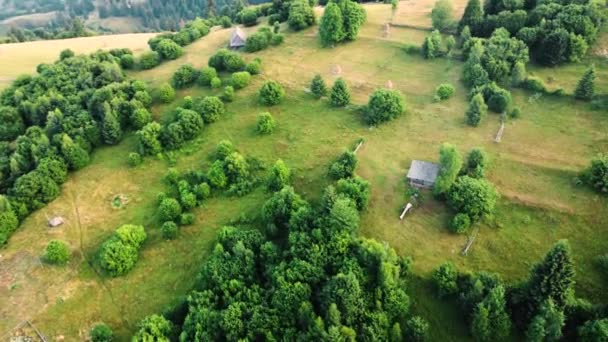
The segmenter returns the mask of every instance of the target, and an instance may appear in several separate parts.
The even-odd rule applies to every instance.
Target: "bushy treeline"
[[[533,59],[541,64],[554,65],[571,61],[579,61],[586,52],[589,46],[595,42],[603,17],[599,6],[592,2],[566,1],[553,2],[533,1],[514,1],[490,0],[484,1],[483,8],[479,0],[470,0],[458,27],[462,30],[467,25],[472,35],[478,37],[490,37],[498,28],[502,28],[521,41],[527,46]]]
[[[439,296],[456,298],[469,325],[472,336],[478,341],[491,341],[502,340],[509,336],[514,328],[526,336],[527,341],[555,341],[559,340],[602,341],[608,339],[608,321],[604,307],[594,305],[583,299],[577,298],[574,289],[575,266],[569,244],[566,240],[560,240],[550,249],[541,261],[533,266],[527,279],[510,286],[504,283],[497,275],[484,272],[474,273],[459,273],[451,262],[442,265],[432,274]]]
[[[147,235],[143,226],[133,225],[128,224],[120,227],[113,234],[101,247],[99,254],[99,263],[102,269],[110,275],[115,277],[125,274],[133,268],[137,262],[141,246],[146,239]]]
[[[6,38],[0,39],[0,43],[13,43],[31,41],[42,40],[63,39],[79,37],[86,37],[95,35],[95,33],[85,28],[84,22],[79,18],[71,18],[67,19],[60,16],[59,18],[51,22],[44,27],[37,27],[32,29],[15,27],[16,26],[11,27],[6,34]]]
[[[366,12],[364,8],[356,2],[348,0],[332,0],[327,4],[320,22],[319,33],[320,42],[324,46],[333,46],[339,43],[354,40],[357,38],[360,28],[366,22]]]
[[[405,290],[411,261],[397,256],[393,249],[376,241],[358,237],[359,211],[365,209],[369,192],[369,183],[355,176],[339,180],[336,184],[327,187],[318,206],[313,206],[296,193],[291,186],[285,186],[273,194],[262,207],[260,220],[264,228],[262,231],[245,226],[224,228],[220,230],[214,251],[203,266],[196,290],[188,295],[186,319],[156,338],[177,338],[181,341],[206,340],[337,340],[424,340],[429,326],[424,320],[409,313],[410,300]]]
[[[67,170],[77,170],[88,164],[91,151],[100,145],[112,145],[120,142],[126,130],[137,130],[150,121],[149,107],[152,101],[143,82],[127,79],[120,66],[122,56],[130,55],[130,51],[123,49],[109,52],[100,51],[88,56],[75,56],[69,49],[61,52],[61,59],[55,63],[38,65],[36,76],[21,76],[0,94],[0,115],[2,123],[0,130],[0,193],[8,195],[8,203],[2,214],[3,220],[0,224],[0,244],[4,243],[15,229],[14,218],[21,220],[57,197],[60,192],[60,185],[67,179]]]

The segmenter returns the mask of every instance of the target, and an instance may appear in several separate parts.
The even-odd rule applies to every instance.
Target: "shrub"
[[[172,335],[174,328],[173,324],[162,316],[158,315],[151,315],[143,319],[138,325],[138,329],[137,331],[131,340],[131,342],[149,342],[153,341],[166,342],[170,341],[169,337]]]
[[[178,233],[178,229],[177,225],[173,222],[171,221],[167,221],[162,224],[161,229],[162,236],[164,239],[171,240],[176,238]]]
[[[487,162],[487,155],[482,149],[478,148],[473,148],[468,155],[466,163],[464,167],[464,172],[471,177],[476,178],[483,178],[485,173],[485,169]]]
[[[355,154],[349,151],[346,151],[331,165],[329,170],[329,174],[332,178],[337,179],[352,177],[356,168],[358,161]]]
[[[159,87],[157,91],[157,98],[163,103],[171,103],[175,98],[175,91],[171,85],[167,83],[165,83]]]
[[[143,108],[138,108],[132,111],[130,118],[130,122],[131,126],[135,129],[140,129],[142,128],[152,120],[151,115],[151,114],[147,109],[142,107]]]
[[[51,240],[47,245],[45,250],[44,259],[48,263],[61,265],[66,264],[70,257],[70,251],[67,245],[63,241],[55,240]]]
[[[151,69],[155,67],[160,64],[161,60],[160,54],[155,51],[150,51],[152,52],[147,52],[141,55],[141,56],[139,60],[139,64],[140,68],[146,70]]]
[[[226,56],[224,60],[225,70],[229,72],[231,72],[242,71],[245,67],[245,62],[239,54],[235,53],[231,53]]]
[[[215,68],[211,67],[203,67],[201,71],[199,76],[198,83],[199,85],[204,86],[210,86],[211,84],[212,79],[216,78],[217,76],[217,72]]]
[[[310,85],[310,90],[314,97],[318,99],[322,97],[327,95],[328,90],[326,85],[321,75],[320,74],[316,74],[313,78]]]
[[[220,23],[223,28],[230,28],[232,26],[232,22],[230,18],[231,17],[226,16],[222,16],[220,19]]]
[[[216,147],[214,154],[215,159],[220,160],[220,161],[225,159],[231,154],[236,151],[236,150],[233,145],[229,140],[221,140]]]
[[[308,0],[296,0],[292,2],[289,10],[288,23],[289,26],[292,30],[297,31],[301,30],[313,25],[315,22],[315,17],[313,9],[310,5]]]
[[[172,83],[175,88],[184,88],[193,85],[197,80],[200,75],[198,71],[190,64],[186,64],[179,67],[172,77]]]
[[[118,239],[124,243],[134,247],[138,249],[147,237],[145,230],[143,226],[137,225],[125,224],[120,227],[115,231],[114,238]]]
[[[91,340],[93,342],[110,342],[114,339],[114,334],[111,328],[105,324],[104,323],[101,323],[97,324],[92,328],[90,332]]]
[[[218,50],[217,50],[215,54],[210,57],[208,61],[208,66],[213,68],[217,71],[224,71],[226,70],[225,63],[225,59],[228,55],[233,53],[228,50],[228,49],[223,48]]]
[[[210,167],[207,172],[207,178],[211,186],[218,189],[223,188],[227,185],[227,179],[226,175],[224,171],[224,166],[222,160],[216,160]]]
[[[10,209],[4,209],[0,211],[0,246],[4,245],[8,240],[8,239],[12,234],[18,228],[19,222],[17,215]],[[2,198],[1,194],[0,198]]]
[[[582,177],[586,184],[587,184],[597,191],[604,194],[608,194],[608,154],[600,154],[591,160],[590,166],[582,173]]]
[[[281,34],[275,34],[271,37],[270,41],[270,45],[275,46],[277,46],[283,43],[284,41],[284,36]]]
[[[443,297],[455,294],[458,289],[457,282],[457,278],[458,274],[456,269],[454,265],[450,262],[445,262],[436,269],[433,273],[432,277],[440,297]]]
[[[254,26],[258,24],[258,16],[257,12],[255,8],[248,7],[248,8],[243,9],[240,13],[240,17],[241,21],[244,26]]]
[[[257,119],[256,130],[259,134],[268,134],[272,133],[276,125],[274,119],[270,113],[266,112],[259,114]]]
[[[257,32],[253,34],[246,38],[245,49],[248,52],[255,52],[263,50],[267,48],[270,45],[269,36],[262,32]]]
[[[467,232],[471,225],[471,223],[470,219],[467,214],[459,213],[458,214],[454,216],[450,223],[450,230],[455,233],[460,234]]]
[[[184,226],[191,225],[194,223],[195,219],[193,214],[191,213],[183,213],[180,218],[180,224]]]
[[[439,31],[435,30],[431,34],[430,36],[426,37],[423,43],[421,51],[424,58],[428,59],[432,59],[438,57],[441,53],[442,40]]]
[[[369,201],[370,193],[370,188],[369,183],[365,180],[357,176],[352,177],[354,178],[346,178],[338,180],[336,187],[336,191],[338,195],[342,195],[350,199],[355,203],[356,207],[360,212],[366,208]]]
[[[251,79],[251,75],[249,72],[243,71],[245,72],[236,72],[232,74],[231,79],[232,86],[236,89],[241,89],[247,86],[249,83]]]
[[[228,86],[225,87],[223,92],[222,95],[222,100],[226,102],[230,102],[234,101],[235,97],[235,91],[233,86],[228,85]]]
[[[160,221],[164,222],[169,221],[177,221],[182,213],[182,209],[180,203],[176,199],[172,198],[166,198],[160,203],[158,212]]]
[[[211,193],[211,191],[210,186],[206,183],[201,183],[196,186],[194,191],[196,195],[199,200],[203,200],[209,197]]]
[[[221,87],[222,83],[221,79],[219,77],[215,77],[211,80],[210,84],[211,88],[212,88],[216,89]]]
[[[465,120],[468,125],[476,127],[487,114],[487,106],[481,94],[475,94],[471,100],[468,108],[465,114]]]
[[[251,61],[253,62],[248,63],[245,69],[248,72],[252,75],[256,75],[260,73],[261,71],[261,67],[260,63],[256,61]]]
[[[338,78],[332,87],[330,95],[330,102],[333,106],[338,107],[342,107],[347,105],[351,102],[351,97],[350,92],[346,83],[342,78]]]
[[[278,159],[275,163],[270,171],[269,176],[267,180],[267,189],[270,191],[279,191],[284,187],[290,184],[291,175],[291,171],[281,159]]]
[[[165,59],[172,60],[179,58],[183,53],[183,48],[171,39],[162,39],[158,44],[155,50],[160,55],[161,59]]]
[[[429,325],[426,320],[418,316],[414,316],[407,321],[406,326],[406,336],[408,341],[417,342],[423,342],[427,340],[428,336]]]
[[[128,158],[128,162],[131,167],[134,167],[140,165],[142,162],[142,158],[140,154],[135,152],[130,152]]]
[[[100,263],[102,268],[112,276],[118,276],[126,273],[133,268],[138,258],[138,251],[135,247],[125,243],[118,239],[113,239],[111,238],[102,245],[100,253]]]
[[[540,78],[536,77],[527,77],[522,83],[522,87],[528,90],[539,93],[546,93],[547,91],[546,87],[544,83]]]
[[[217,121],[225,112],[225,107],[222,101],[218,97],[214,96],[208,96],[204,98],[197,98],[194,103],[194,109],[203,119],[205,123],[211,123]]]
[[[75,56],[75,54],[72,50],[68,49],[61,50],[59,58],[63,61],[64,60]]]
[[[461,176],[455,181],[448,194],[448,203],[453,209],[461,213],[468,215],[472,222],[476,221],[493,213],[495,205],[499,197],[498,193],[493,185],[484,179],[477,179],[467,176]]]
[[[519,107],[513,107],[509,112],[509,117],[515,119],[519,118],[521,115],[521,111]]]
[[[403,113],[405,109],[404,97],[398,91],[385,89],[376,89],[369,98],[368,104],[365,110],[364,117],[366,122],[371,125],[375,125],[392,120]]]
[[[440,84],[436,89],[435,93],[436,97],[440,100],[444,100],[448,99],[454,95],[455,89],[451,84]]]
[[[593,98],[595,90],[594,82],[595,80],[595,70],[592,65],[583,75],[583,76],[578,83],[574,94],[576,99],[587,101],[589,101]]]
[[[262,86],[259,91],[258,96],[259,102],[265,105],[270,106],[275,105],[281,102],[285,94],[283,87],[277,82],[272,80],[270,81],[266,81]]]
[[[125,54],[120,57],[120,64],[123,69],[128,69],[126,70],[132,69],[135,65],[135,59],[133,55],[131,54]]]

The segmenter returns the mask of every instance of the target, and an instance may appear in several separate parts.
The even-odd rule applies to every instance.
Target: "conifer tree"
[[[350,92],[346,83],[342,78],[338,78],[335,82],[331,90],[330,97],[330,102],[333,106],[338,107],[343,107],[349,104],[351,99]]]
[[[589,101],[593,98],[594,92],[595,71],[592,65],[584,74],[580,81],[578,83],[577,87],[575,91],[575,97],[580,100]]]
[[[326,6],[323,16],[322,15],[319,31],[320,40],[322,45],[326,47],[331,46],[339,42],[343,39],[345,35],[343,25],[343,20],[341,11],[337,4],[331,2]]]
[[[466,7],[463,15],[459,23],[459,30],[462,30],[465,26],[469,26],[469,28],[472,32],[476,32],[479,28],[479,27],[483,22],[483,10],[481,6],[480,0],[469,0]]]
[[[112,110],[107,102],[104,105],[104,115],[102,123],[102,133],[103,141],[107,144],[111,145],[115,144],[119,142],[122,136],[122,131],[119,120],[115,111]]]
[[[482,94],[476,94],[471,100],[468,108],[465,114],[465,120],[468,125],[476,127],[487,114],[487,110],[488,108],[483,98]]]
[[[327,95],[327,87],[321,75],[320,74],[316,74],[312,80],[311,82],[310,89],[312,93],[316,98],[320,98]]]
[[[506,305],[505,296],[505,291],[503,285],[499,285],[491,289],[488,294],[477,306],[474,311],[472,325],[471,327],[473,336],[480,341],[494,341],[501,340],[508,336],[511,325],[511,321],[505,309]]]
[[[527,330],[526,335],[527,339],[532,342],[553,341],[557,341],[562,335],[562,328],[565,323],[565,316],[563,312],[555,307],[555,303],[550,299],[543,303],[538,314],[534,317]]]

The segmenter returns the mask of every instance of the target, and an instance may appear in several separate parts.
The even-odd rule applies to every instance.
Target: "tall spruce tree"
[[[337,4],[330,2],[326,7],[322,16],[319,31],[319,35],[322,45],[326,47],[334,45],[343,40],[345,36],[343,25],[343,20],[341,11]]]
[[[583,75],[583,76],[579,82],[575,91],[575,97],[580,100],[589,101],[593,98],[595,85],[594,86],[595,76],[595,70],[592,65]]]
[[[477,33],[484,21],[483,16],[483,10],[481,5],[480,0],[469,0],[466,7],[463,15],[459,23],[459,31],[463,29],[465,26],[469,26],[470,30],[475,34]]]
[[[488,108],[483,98],[482,94],[479,93],[473,96],[471,100],[468,108],[465,114],[465,120],[468,125],[476,127],[487,114],[487,110]]]
[[[122,131],[121,126],[119,120],[115,111],[111,109],[110,105],[106,102],[104,105],[104,114],[102,124],[102,135],[104,143],[111,145],[115,144],[119,142],[122,136]]]
[[[473,319],[471,325],[471,331],[476,340],[483,341],[495,341],[504,339],[509,334],[511,323],[509,316],[506,311],[505,291],[503,286],[499,285],[490,290],[488,294],[476,307],[473,313]]]
[[[330,97],[330,102],[333,106],[338,107],[343,107],[349,104],[351,99],[350,92],[346,83],[342,78],[338,78],[335,82],[331,90]]]
[[[321,75],[320,74],[316,74],[312,80],[311,83],[310,88],[311,92],[317,99],[327,95],[327,87]]]
[[[564,312],[556,308],[551,298],[543,303],[538,314],[534,317],[527,330],[526,333],[527,340],[531,342],[556,341],[562,336],[562,328],[565,323],[565,317]]]

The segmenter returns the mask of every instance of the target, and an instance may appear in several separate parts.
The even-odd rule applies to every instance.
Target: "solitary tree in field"
[[[592,159],[591,164],[583,173],[582,176],[586,183],[601,193],[608,194],[608,154],[602,154]]]
[[[316,98],[320,98],[327,95],[327,87],[321,75],[320,74],[316,74],[312,80],[311,82],[310,89],[312,93]]]
[[[589,101],[593,98],[594,92],[595,71],[592,65],[584,74],[580,81],[578,83],[577,87],[575,91],[575,98],[582,100]]]
[[[351,100],[350,92],[346,83],[342,78],[338,78],[335,82],[331,90],[330,97],[330,102],[333,106],[338,107],[343,107],[349,104]]]
[[[322,15],[319,31],[320,38],[322,46],[330,46],[334,45],[339,42],[344,38],[343,21],[342,14],[338,5],[331,1],[326,7],[323,16]]]
[[[468,125],[473,126],[478,126],[482,118],[487,115],[487,106],[483,98],[482,94],[476,94],[471,100],[468,108],[465,114],[465,120]]]
[[[453,20],[452,19],[453,8],[450,0],[438,0],[435,4],[431,12],[432,25],[435,30],[444,31],[450,28],[452,25]]]
[[[422,45],[422,54],[424,58],[428,59],[432,59],[439,56],[441,52],[442,42],[441,35],[438,30],[434,30],[428,37],[426,37]]]

